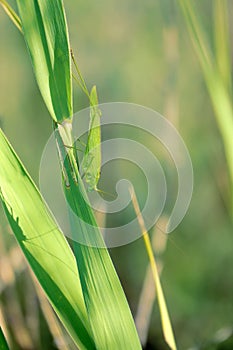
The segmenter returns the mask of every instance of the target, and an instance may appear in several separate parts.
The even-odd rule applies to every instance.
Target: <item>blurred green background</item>
[[[200,67],[177,2],[170,0],[146,0],[142,2],[133,0],[102,0],[98,1],[82,0],[76,1],[64,0],[72,47],[88,86],[97,84],[100,102],[111,102],[115,101],[130,102],[150,107],[165,116],[176,126],[187,145],[192,159],[194,171],[194,188],[192,201],[187,214],[177,229],[169,236],[166,250],[161,258],[163,265],[162,281],[179,349],[220,349],[214,342],[215,338],[230,334],[233,328],[233,231],[228,208],[230,186],[222,141]],[[38,183],[38,173],[41,154],[52,129],[52,123],[37,88],[23,38],[0,7],[0,124],[34,180]],[[13,349],[57,349],[43,315],[28,270],[18,250],[3,213],[0,208],[0,264],[1,320],[6,324]],[[111,249],[111,254],[126,293],[132,312],[135,317],[148,263],[142,239],[123,247]],[[155,300],[148,334],[147,349],[166,349],[162,336],[158,307]],[[209,43],[213,46],[212,0],[197,0],[197,6]],[[74,103],[76,112],[87,106],[88,102],[74,83]],[[229,16],[233,16],[233,2],[229,0]],[[232,344],[221,349],[233,349]],[[9,2],[15,7],[14,1]]]

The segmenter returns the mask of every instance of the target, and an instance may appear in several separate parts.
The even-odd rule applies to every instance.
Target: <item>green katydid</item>
[[[81,169],[84,174],[85,181],[88,185],[88,191],[97,190],[97,185],[100,177],[101,161],[101,133],[100,122],[101,112],[98,106],[98,99],[97,95],[96,86],[93,86],[90,95],[90,117],[89,130],[86,148],[84,153],[84,157],[81,165]]]
[[[98,98],[97,93],[96,86],[93,86],[90,93],[89,92],[86,85],[72,51],[71,52],[71,56],[78,75],[78,77],[73,76],[82,90],[87,96],[89,100],[90,104],[90,118],[88,136],[83,159],[81,165],[81,170],[86,183],[88,184],[88,191],[94,190],[98,191],[97,186],[100,176],[101,162],[101,131],[100,122],[101,112],[98,106]]]

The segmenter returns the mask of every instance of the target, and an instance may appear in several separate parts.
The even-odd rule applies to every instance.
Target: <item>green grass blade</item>
[[[230,30],[229,26],[228,9],[227,0],[214,0],[214,8],[215,40],[216,58],[220,74],[224,82],[224,85],[229,88],[229,91],[231,91],[232,84],[231,79],[231,65],[230,44],[230,40],[229,36]]]
[[[192,40],[201,65],[203,70],[208,74],[212,71],[214,64],[214,58],[207,41],[202,27],[199,22],[199,20],[196,14],[193,3],[188,0],[179,0],[180,5],[183,11],[189,31]]]
[[[225,52],[220,54],[225,56],[222,68],[220,68],[220,57],[218,52],[218,58],[214,57],[208,46],[208,43],[192,2],[188,0],[179,0],[179,2],[183,11],[186,22],[197,56],[198,56],[207,87],[213,106],[218,126],[222,136],[226,158],[229,170],[230,180],[230,191],[231,195],[230,202],[230,207],[232,218],[233,216],[233,159],[232,155],[233,145],[233,114],[232,91],[229,87],[229,81],[226,77],[227,73],[231,78],[231,70],[228,63],[226,63],[228,60],[227,55],[229,54],[227,46],[221,46]],[[225,1],[221,1],[217,6],[226,6]],[[226,23],[224,29],[219,29],[225,32],[227,26]],[[225,16],[224,20],[228,20]],[[222,11],[224,14],[224,7]],[[224,75],[223,72],[223,66],[224,68]]]
[[[0,3],[7,14],[12,21],[18,29],[22,32],[22,27],[21,22],[19,17],[9,4],[4,0],[0,0]]]
[[[65,120],[72,117],[72,88],[71,69],[70,54],[66,21],[62,1],[60,0],[47,1],[43,0],[17,0],[19,12],[22,24],[23,32],[30,54],[35,75],[42,95],[49,111],[52,117],[55,121],[60,123]]]
[[[134,189],[132,187],[131,191],[131,195],[132,201],[134,208],[142,234],[145,246],[148,256],[155,285],[160,313],[161,320],[164,337],[166,342],[172,350],[177,350],[175,339],[167,307],[163,291],[161,284],[158,270],[156,261],[154,255],[149,235],[146,229],[143,217],[141,213]]]
[[[73,170],[70,165],[74,163],[70,159],[72,153],[68,150],[69,156],[65,158],[64,164],[68,178],[69,186],[64,186],[67,199],[75,215],[71,215],[71,226],[73,237],[73,247],[80,275],[81,284],[85,302],[93,334],[96,347],[99,350],[117,350],[121,349],[128,350],[139,350],[141,347],[135,325],[124,293],[108,252],[107,248],[104,247],[104,243],[92,210],[88,204],[87,196],[80,175],[76,172],[77,183],[74,179]],[[91,226],[87,227],[86,222]],[[61,150],[61,154],[65,153]]]
[[[86,206],[83,197],[85,196],[80,177],[78,185],[72,180],[70,189],[67,189],[67,195],[69,202],[73,202],[73,209],[76,214],[93,225],[93,229],[87,231],[85,224],[81,225],[74,220],[72,223],[73,235],[78,229],[82,234],[82,240],[86,241],[86,245],[80,244],[74,241],[74,249],[80,273],[80,277],[85,301],[97,349],[102,350],[106,350],[110,349],[114,350],[123,349],[127,350],[132,349],[132,350],[141,349],[138,337],[128,305],[117,275],[108,252],[106,248],[99,248],[87,246],[94,243],[98,246],[103,246],[103,244],[100,233],[96,225],[95,220],[90,208]]]
[[[28,262],[38,279],[58,315],[72,337],[80,349],[95,349],[92,338],[76,264],[73,254],[65,238],[44,202],[40,194],[1,130],[0,131],[0,157],[1,161],[0,174],[0,197],[10,224],[17,240],[23,251]]]
[[[98,98],[96,88],[96,86],[94,86],[91,91],[90,96],[90,118],[89,131],[87,143],[83,160],[81,165],[85,180],[88,185],[88,190],[91,191],[97,189],[97,185],[100,177],[101,161],[101,133],[100,122],[101,112],[98,106]]]
[[[9,350],[9,348],[6,340],[2,330],[0,326],[0,350]]]

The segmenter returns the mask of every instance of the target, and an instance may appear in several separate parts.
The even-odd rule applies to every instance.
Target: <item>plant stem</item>
[[[188,0],[179,0],[194,48],[198,57],[203,74],[215,114],[216,120],[222,137],[228,169],[230,181],[230,216],[233,217],[233,159],[232,155],[233,145],[233,119],[232,90],[232,86],[229,82],[231,75],[231,67],[229,63],[229,47],[227,43],[223,44],[223,40],[227,40],[224,36],[228,29],[227,4],[226,0],[215,0],[215,25],[216,49],[215,56],[210,49],[203,29],[194,7],[192,1]],[[219,29],[220,23],[224,23],[224,28]],[[216,16],[219,17],[217,22]]]
[[[7,14],[15,25],[19,30],[22,34],[22,28],[21,21],[19,17],[9,4],[4,0],[0,0],[0,3]]]
[[[146,229],[145,225],[136,196],[133,186],[130,190],[132,201],[133,206],[135,211],[142,234],[145,246],[148,256],[151,267],[153,277],[157,294],[158,302],[160,310],[161,319],[164,337],[167,343],[170,347],[173,350],[177,349],[173,332],[171,323],[166,304],[160,280],[157,266],[152,247],[149,235]]]

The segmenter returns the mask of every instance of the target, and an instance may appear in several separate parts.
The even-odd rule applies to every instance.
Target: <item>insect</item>
[[[96,88],[94,85],[90,94],[90,116],[89,129],[87,143],[82,163],[81,164],[81,171],[83,172],[85,181],[88,185],[88,191],[97,190],[97,185],[100,177],[101,163],[101,133],[100,122],[101,112],[98,106],[98,98]]]
[[[84,156],[82,162],[80,166],[80,170],[82,173],[84,179],[88,186],[88,191],[99,191],[97,187],[100,176],[101,164],[101,130],[100,123],[101,111],[98,105],[98,98],[96,86],[93,86],[90,93],[89,92],[73,54],[71,49],[71,55],[78,77],[73,75],[79,86],[89,99],[90,107],[90,118],[87,142],[84,152]]]

